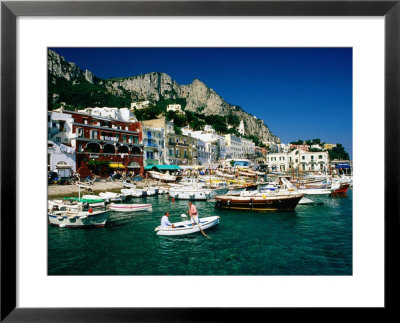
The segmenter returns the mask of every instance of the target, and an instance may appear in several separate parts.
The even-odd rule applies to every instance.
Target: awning
[[[141,166],[136,162],[132,162],[126,167],[129,168],[141,168]]]
[[[337,163],[335,167],[337,169],[349,169],[351,168],[349,164],[350,163]]]
[[[148,170],[150,170],[154,168],[157,168],[159,170],[180,170],[181,168],[180,166],[176,165],[148,165],[143,169]]]
[[[121,162],[120,163],[116,162],[110,162],[109,165],[109,167],[114,168],[125,168],[124,164]]]

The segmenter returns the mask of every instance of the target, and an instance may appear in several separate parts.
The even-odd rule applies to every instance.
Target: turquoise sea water
[[[143,198],[136,198],[124,203],[152,203],[153,211],[126,213],[111,212],[109,220],[104,228],[61,228],[48,225],[48,275],[55,275],[352,275],[352,191],[349,190],[346,197],[312,196],[307,197],[324,204],[309,206],[299,204],[293,212],[254,213],[244,211],[216,210],[212,202],[195,201],[200,217],[215,215],[220,216],[220,224],[205,231],[212,239],[208,239],[200,233],[185,236],[159,237],[154,230],[160,223],[161,218],[165,211],[170,211],[170,222],[183,221],[179,214],[186,213],[188,206],[188,201],[171,201],[166,195]]]

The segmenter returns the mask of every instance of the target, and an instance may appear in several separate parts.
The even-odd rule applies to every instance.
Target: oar
[[[212,239],[212,238],[205,234],[200,225],[198,221],[197,224],[200,230],[203,235],[204,236],[210,239]]]

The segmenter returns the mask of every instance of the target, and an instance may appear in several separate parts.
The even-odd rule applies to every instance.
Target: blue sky
[[[318,138],[327,143],[342,143],[346,150],[351,153],[352,137],[352,48],[346,48],[50,48],[69,61],[76,63],[80,68],[89,70],[100,78],[127,77],[152,72],[163,72],[169,75],[179,84],[188,84],[197,78],[215,91],[230,104],[241,106],[245,111],[262,119],[274,134],[281,138],[283,144],[300,139],[308,140]]]

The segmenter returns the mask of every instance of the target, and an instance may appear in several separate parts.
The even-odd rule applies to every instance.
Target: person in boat
[[[162,217],[161,222],[161,228],[165,228],[170,227],[174,228],[174,224],[170,223],[169,218],[169,212],[165,212],[165,215]]]
[[[189,214],[191,218],[191,221],[193,221],[193,225],[199,223],[198,214],[198,212],[196,207],[190,200],[189,203]]]

